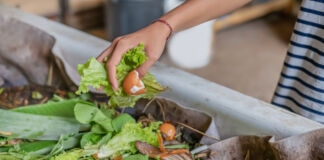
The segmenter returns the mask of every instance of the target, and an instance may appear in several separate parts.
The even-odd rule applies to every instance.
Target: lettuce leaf
[[[122,88],[122,82],[129,72],[135,69],[145,62],[147,58],[144,51],[144,45],[141,43],[140,45],[134,48],[127,51],[123,56],[119,64],[116,68],[116,76],[118,83],[119,88],[114,92],[108,80],[108,75],[106,69],[105,64],[99,62],[94,58],[89,59],[87,63],[78,65],[78,72],[81,76],[81,79],[77,93],[78,94],[85,93],[89,92],[88,86],[98,89],[102,86],[103,90],[110,99],[108,104],[112,107],[125,107],[134,106],[137,100],[142,99],[140,98],[150,99],[154,97],[159,93],[166,89],[160,85],[152,74],[148,73],[144,76],[142,80],[144,84],[147,91],[146,93],[140,95],[134,96],[127,95]]]
[[[104,131],[108,132],[109,131],[114,131],[114,130],[111,123],[111,117],[107,117],[107,115],[103,113],[100,109],[95,106],[86,104],[78,103],[77,103],[74,108],[74,112],[76,120],[83,124],[90,124],[91,122],[95,122],[93,123],[100,125],[101,128],[105,130]]]
[[[60,117],[54,116],[48,116],[40,115],[25,113],[21,113],[8,110],[4,110],[0,109],[0,131],[11,132],[15,133],[9,136],[11,138],[23,138],[27,139],[46,140],[58,140],[61,134],[67,134],[78,133],[82,129],[90,128],[89,126],[80,123],[73,118]]]
[[[119,132],[124,124],[125,124],[130,121],[130,122],[134,122],[135,124],[136,120],[133,117],[126,113],[125,113],[123,114],[122,114],[112,120],[112,126],[116,132]]]
[[[43,160],[43,156],[39,155],[30,154],[22,153],[5,152],[0,152],[0,159],[3,160],[34,160],[38,159],[39,160]]]
[[[40,92],[36,91],[33,91],[32,94],[32,98],[35,99],[42,99],[43,97],[43,96]]]
[[[83,148],[87,145],[89,144],[92,145],[96,144],[100,141],[103,136],[104,135],[98,134],[94,134],[96,133],[87,132],[89,133],[84,134],[81,139],[80,143],[80,147]]]
[[[79,145],[80,145],[80,140],[82,136],[82,133],[77,133],[79,134],[75,134],[61,135],[60,138],[57,143],[53,147],[51,151],[48,155],[50,157],[55,156],[64,152],[64,150],[73,148]]]
[[[142,141],[155,146],[158,146],[158,139],[157,134],[159,126],[162,122],[152,122],[151,121],[150,126],[143,128],[141,123],[128,122],[123,125],[123,126],[120,132],[113,136],[111,140],[109,140],[107,144],[104,145],[99,149],[98,156],[100,158],[108,157],[114,155],[121,155],[124,153],[136,153],[137,151],[135,144],[136,141]]]
[[[37,104],[11,109],[11,111],[19,112],[24,113],[32,114],[37,115],[52,116],[61,117],[74,118],[74,108],[77,103],[92,104],[92,103],[85,101],[77,99],[70,99],[68,100],[64,100],[57,102],[51,102],[43,104]]]
[[[148,155],[137,154],[135,155],[131,155],[127,157],[123,158],[123,160],[149,160],[149,159]]]
[[[71,150],[67,152],[63,152],[63,153],[51,158],[50,160],[79,160],[79,158],[85,156],[85,154],[83,150],[81,149],[73,149],[75,150]]]

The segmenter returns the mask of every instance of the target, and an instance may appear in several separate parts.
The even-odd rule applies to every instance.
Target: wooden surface
[[[57,0],[0,0],[0,3],[3,3],[7,5],[19,8],[24,11],[35,14],[40,15],[47,16],[51,16],[57,14],[58,8],[58,4]]]
[[[87,29],[99,26],[103,26],[104,22],[104,0],[68,0],[69,2],[67,11],[64,23],[78,29]],[[4,4],[18,8],[26,12],[47,17],[53,20],[59,20],[59,0],[0,0],[0,3],[4,3]]]
[[[250,6],[240,9],[232,13],[228,16],[223,19],[219,20],[215,22],[213,27],[214,31],[217,31],[227,27],[229,27],[243,23],[266,15],[276,11],[284,10],[290,12],[295,1],[296,0],[272,0],[267,2]]]
[[[58,11],[58,0],[0,0],[0,3],[6,4],[10,6],[13,6],[19,8],[24,11],[35,14],[44,16],[48,16],[57,15]],[[105,1],[103,0],[69,0],[70,2],[70,12],[72,13],[98,7],[99,6]]]

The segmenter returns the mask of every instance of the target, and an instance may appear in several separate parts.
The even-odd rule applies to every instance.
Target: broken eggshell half
[[[139,77],[139,73],[135,70],[133,70],[126,76],[123,82],[123,90],[129,95],[137,95],[145,93],[146,91],[144,84],[140,78]]]

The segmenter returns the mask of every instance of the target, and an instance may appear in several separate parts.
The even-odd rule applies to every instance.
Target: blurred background
[[[238,91],[265,101],[270,102],[278,80],[294,24],[301,1],[289,0],[254,0],[254,1],[240,9],[217,19],[210,21],[188,30],[176,34],[169,41],[164,54],[160,59],[160,61],[167,64],[187,71],[207,79]],[[70,26],[96,36],[110,41],[118,36],[133,32],[151,23],[165,13],[171,10],[184,1],[181,0],[0,0],[0,3],[15,7],[27,12],[41,16]]]

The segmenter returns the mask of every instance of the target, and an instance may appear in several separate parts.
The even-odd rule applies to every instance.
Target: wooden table
[[[246,7],[238,10],[234,12],[228,16],[223,19],[215,21],[214,25],[213,26],[214,31],[216,32],[222,29],[236,25],[264,16],[268,14],[276,11],[285,10],[290,13],[292,13],[293,7],[296,3],[295,4],[295,0],[272,0],[267,2],[259,4]]]

